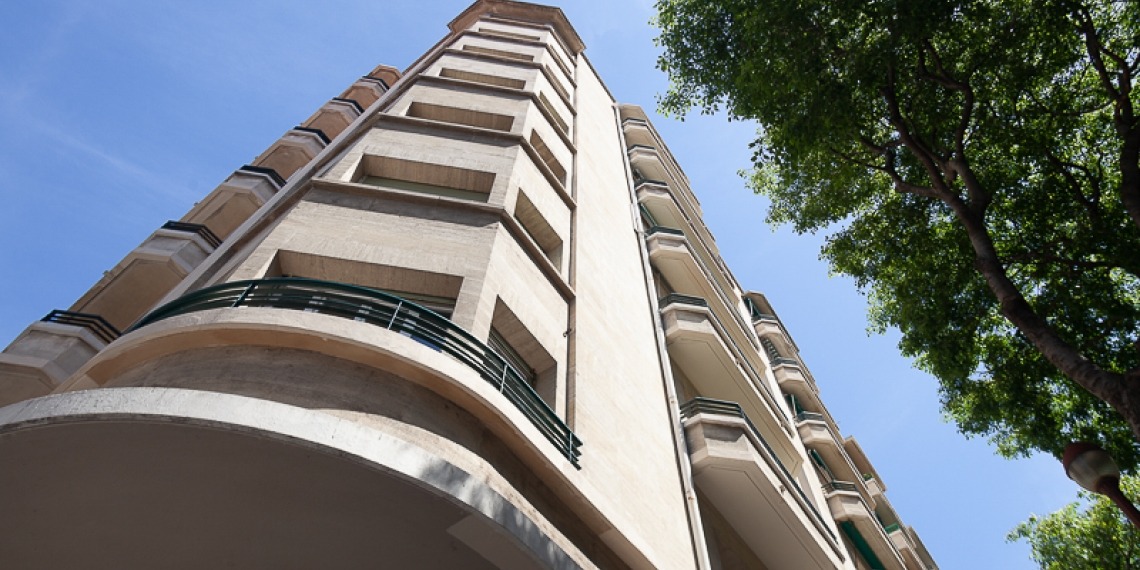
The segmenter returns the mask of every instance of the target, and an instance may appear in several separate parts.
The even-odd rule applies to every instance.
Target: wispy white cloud
[[[95,159],[118,174],[156,191],[177,198],[192,195],[189,189],[175,185],[170,177],[159,174],[131,161],[116,155],[84,140],[77,134],[63,130],[51,124],[28,118],[26,124],[42,135],[71,150]]]

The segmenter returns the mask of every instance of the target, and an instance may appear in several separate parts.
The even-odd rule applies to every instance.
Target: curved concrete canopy
[[[136,567],[193,568],[578,568],[578,564],[529,518],[483,482],[411,442],[320,412],[234,395],[165,388],[122,388],[73,392],[26,401],[0,409],[0,549],[0,568],[113,568]]]

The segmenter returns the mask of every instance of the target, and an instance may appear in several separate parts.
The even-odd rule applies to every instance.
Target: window
[[[538,95],[538,101],[541,108],[546,111],[549,116],[554,122],[557,128],[564,133],[568,133],[568,125],[558,113],[554,109],[550,102],[541,91]]]
[[[530,62],[534,62],[534,56],[515,52],[468,44],[462,46],[462,50],[474,53]]]
[[[563,242],[561,238],[525,193],[520,189],[514,212],[514,216],[524,230],[539,247],[555,267],[561,269],[562,249]]]
[[[442,77],[478,83],[521,90],[525,88],[526,82],[522,80],[450,68],[443,68],[438,75]]]
[[[836,480],[832,472],[818,452],[813,449],[809,449],[808,454],[816,468],[825,482],[831,482]]]
[[[478,31],[487,34],[500,36],[508,38],[530,41],[541,41],[541,38],[537,36],[528,35],[516,33],[490,28],[481,27]]]
[[[533,335],[530,331],[499,298],[496,302],[487,342],[494,352],[512,365],[524,378],[547,405],[557,413],[565,404],[558,386],[557,363],[547,350]]]
[[[489,334],[488,340],[488,344],[495,353],[504,358],[508,364],[518,372],[527,383],[534,387],[537,382],[537,375],[534,369],[530,367],[522,357],[506,340],[499,331],[492,327]]]
[[[506,132],[510,132],[515,118],[511,116],[441,105],[419,102],[412,102],[407,111],[407,116],[449,123],[489,129]]]
[[[567,172],[560,162],[554,156],[553,152],[536,132],[532,131],[530,137],[530,142],[546,166],[550,169],[554,176],[561,184],[565,185]]]
[[[495,180],[495,173],[462,168],[381,156],[369,155],[362,160],[356,181],[365,184],[394,189],[475,201],[487,202]]]

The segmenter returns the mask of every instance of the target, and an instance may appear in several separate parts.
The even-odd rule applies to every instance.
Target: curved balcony
[[[368,288],[317,280],[294,278],[268,279],[232,282],[192,292],[151,312],[132,327],[132,331],[164,319],[184,314],[213,309],[240,307],[265,307],[313,312],[350,319],[382,327],[407,337],[434,350],[445,353],[473,369],[521,411],[556,448],[577,468],[581,441],[539,396],[519,372],[501,356],[476,338],[447,319],[426,308],[396,296]]]
[[[4,568],[142,568],[158,566],[193,568],[370,568],[379,565],[398,568],[588,568],[588,558],[520,498],[498,474],[481,471],[410,434],[376,428],[321,411],[226,393],[172,388],[132,387],[77,391],[46,396],[0,408],[0,454],[9,468],[0,469],[0,499],[5,516],[0,519]],[[57,547],[60,528],[79,529],[64,548]]]

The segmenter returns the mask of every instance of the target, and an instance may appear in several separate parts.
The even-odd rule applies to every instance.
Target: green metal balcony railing
[[[230,282],[192,292],[155,310],[136,323],[131,331],[170,317],[209,309],[243,307],[265,307],[315,312],[359,321],[391,330],[431,348],[449,355],[470,367],[511,401],[575,467],[579,468],[578,459],[582,442],[538,395],[522,374],[488,346],[446,318],[426,308],[397,296],[368,288],[333,282],[299,278],[274,278],[259,280]]]
[[[40,321],[50,322],[85,328],[107,343],[111,343],[121,335],[120,331],[99,315],[60,310],[53,310]]]
[[[853,482],[835,480],[824,483],[822,487],[825,493],[831,493],[839,491],[858,493],[858,488]]]
[[[784,365],[794,366],[798,368],[800,364],[798,360],[794,358],[784,357],[780,357],[772,358],[771,363],[773,367]]]
[[[697,397],[682,405],[680,410],[682,419],[687,419],[699,414],[713,414],[729,416],[743,419],[749,430],[754,437],[762,446],[763,455],[771,467],[778,471],[782,476],[784,484],[793,488],[800,499],[799,503],[808,510],[817,527],[827,533],[832,539],[836,539],[835,535],[825,523],[823,518],[794,478],[780,460],[773,449],[745,413],[738,403],[727,401],[701,397]]]
[[[682,230],[663,226],[653,225],[646,230],[646,235],[649,236],[656,234],[663,234],[681,236],[685,235]]]
[[[684,304],[701,307],[707,307],[708,305],[706,300],[700,297],[675,293],[670,293],[659,299],[659,306],[663,308],[668,306],[673,303]]]
[[[808,421],[816,421],[825,422],[825,417],[820,413],[804,411],[801,411],[796,414],[795,418],[797,422]]]

